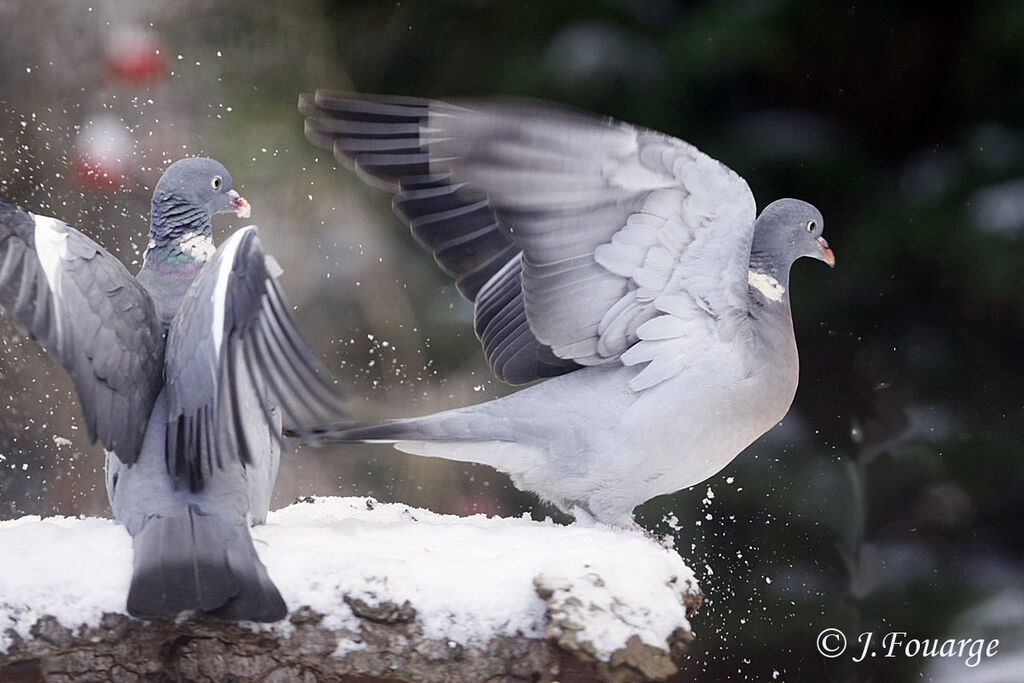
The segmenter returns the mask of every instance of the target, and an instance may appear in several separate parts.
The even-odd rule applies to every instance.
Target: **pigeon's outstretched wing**
[[[136,462],[154,402],[162,386],[163,330],[149,294],[129,273],[123,264],[88,237],[54,218],[34,215],[12,203],[0,199],[0,306],[15,318],[68,371],[76,387],[90,439],[98,439],[124,463]]]
[[[166,385],[169,405],[166,456],[169,471],[196,491],[202,488],[205,474],[234,458],[247,465],[253,461],[252,454],[271,438],[281,439],[270,411],[279,407],[290,433],[306,436],[312,427],[343,418],[340,392],[304,342],[289,315],[275,278],[282,272],[274,259],[264,253],[254,225],[236,231],[221,245],[190,286],[169,330],[166,355]],[[256,394],[258,411],[244,409],[253,403],[252,394]]]
[[[747,275],[755,217],[755,201],[743,178],[682,140],[626,124],[535,103],[485,102],[460,105],[409,98],[377,98],[320,92],[300,98],[300,109],[307,114],[306,135],[315,143],[332,149],[338,159],[353,165],[365,179],[398,192],[394,207],[442,267],[457,278],[460,291],[475,304],[475,326],[495,375],[514,384],[603,363],[647,364],[630,385],[638,391],[677,374],[690,355],[743,327],[748,299]]]

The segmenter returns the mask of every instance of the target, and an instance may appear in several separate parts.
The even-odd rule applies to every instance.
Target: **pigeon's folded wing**
[[[249,465],[253,460],[252,454],[270,439],[281,439],[271,413],[279,407],[289,432],[303,437],[313,427],[344,418],[341,393],[301,337],[289,315],[275,278],[282,272],[274,260],[264,253],[254,225],[238,230],[223,243],[190,286],[170,328],[167,345],[166,382],[169,407],[166,456],[169,471],[195,490],[202,489],[205,474],[236,460]],[[243,408],[251,403],[254,392],[259,411],[248,411]]]
[[[9,202],[0,199],[0,305],[66,369],[75,384],[91,440],[98,439],[123,462],[130,464],[137,460],[150,414],[162,384],[163,331],[151,297],[119,261],[88,237],[56,219],[34,215]]]
[[[496,375],[514,383],[608,362],[647,364],[630,386],[640,390],[673,376],[686,362],[687,348],[700,348],[743,327],[747,300],[747,274],[756,207],[747,183],[730,169],[681,140],[626,124],[531,102],[483,102],[458,105],[429,100],[373,98],[319,92],[300,101],[308,136],[377,184],[397,190],[396,210],[475,304],[476,328]]]

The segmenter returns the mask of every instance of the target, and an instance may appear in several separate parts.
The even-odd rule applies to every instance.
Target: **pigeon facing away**
[[[46,347],[71,375],[79,397],[90,439],[99,438],[107,450],[107,489],[113,513],[133,537],[134,569],[126,608],[140,618],[171,617],[185,610],[199,610],[229,620],[275,621],[287,615],[286,606],[255,551],[248,526],[265,520],[279,462],[282,417],[298,434],[328,418],[338,419],[335,391],[298,334],[284,306],[275,280],[281,269],[264,253],[254,225],[238,230],[216,250],[212,238],[211,215],[230,211],[247,218],[250,205],[234,191],[228,170],[212,159],[190,158],[169,166],[153,192],[149,243],[141,271],[134,279],[120,262],[91,239],[57,219],[32,214],[0,199],[0,306]]]
[[[402,452],[488,464],[511,475],[513,482],[577,516],[630,527],[634,507],[655,496],[693,485],[715,474],[788,412],[798,383],[798,361],[789,300],[789,269],[795,260],[806,255],[834,265],[834,256],[822,236],[823,218],[814,206],[791,198],[770,203],[757,217],[752,193],[742,177],[685,142],[654,131],[536,103],[483,101],[461,105],[411,98],[371,97],[323,92],[299,98],[309,140],[328,149],[370,183],[397,192],[393,208],[475,307],[475,328],[490,366],[499,379],[515,384],[551,378],[498,400],[418,418],[368,423],[339,423],[319,434],[323,441],[391,442]]]

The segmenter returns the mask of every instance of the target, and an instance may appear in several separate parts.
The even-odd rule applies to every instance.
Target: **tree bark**
[[[571,611],[553,599],[554,591],[538,582],[537,593],[549,604],[547,638],[493,637],[484,648],[425,638],[415,621],[416,611],[410,603],[370,605],[356,598],[347,602],[362,624],[358,632],[325,628],[322,615],[304,607],[293,612],[286,623],[264,628],[223,622],[202,616],[146,623],[121,614],[106,614],[98,626],[72,631],[49,616],[38,618],[27,640],[12,634],[14,644],[0,656],[0,679],[3,683],[104,681],[287,682],[346,681],[364,683],[383,681],[449,682],[512,681],[610,681],[617,682],[663,680],[677,671],[676,663],[693,636],[678,628],[663,648],[647,645],[635,635],[604,662],[593,656],[592,646],[575,638]],[[686,595],[687,612],[693,615],[703,598],[698,591]]]

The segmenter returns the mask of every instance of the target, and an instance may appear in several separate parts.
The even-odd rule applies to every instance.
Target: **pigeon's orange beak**
[[[820,259],[830,266],[834,268],[835,264],[835,256],[833,252],[829,247],[828,243],[823,237],[819,236],[817,239],[820,249]]]
[[[227,194],[235,208],[235,212],[238,217],[247,218],[251,216],[251,207],[245,198],[241,196],[234,190],[230,190]]]

